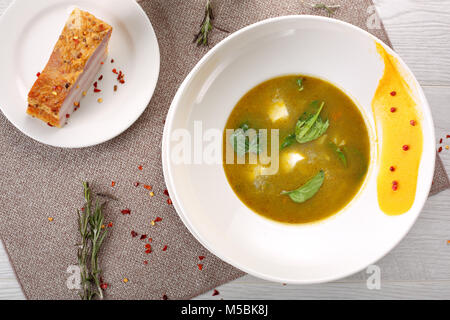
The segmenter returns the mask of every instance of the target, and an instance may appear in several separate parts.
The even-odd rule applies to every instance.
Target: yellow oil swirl
[[[381,139],[379,170],[377,181],[378,202],[382,211],[389,215],[398,215],[407,212],[414,203],[417,185],[417,180],[423,145],[423,137],[420,118],[416,103],[410,87],[400,72],[401,67],[396,59],[385,51],[382,45],[376,42],[377,50],[384,62],[385,68],[372,102],[372,106],[378,135]]]

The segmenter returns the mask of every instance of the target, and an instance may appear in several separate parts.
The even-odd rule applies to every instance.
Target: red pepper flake
[[[134,237],[138,236],[138,233],[133,230],[131,231],[131,235],[134,239]]]
[[[42,74],[40,72],[37,72],[36,76],[38,77]]]
[[[138,168],[141,172],[143,170],[143,166],[141,165],[139,165]]]
[[[113,90],[114,88],[115,93],[116,92],[118,87],[116,86],[118,85],[114,85]]]
[[[397,181],[393,181],[392,186],[393,191],[397,191],[398,187],[398,182]]]
[[[94,92],[97,93],[101,92],[101,90],[96,88],[94,88]]]
[[[114,68],[112,71],[113,73],[118,74],[117,70]]]
[[[390,112],[392,113],[396,112],[396,108],[395,107],[391,107],[393,108],[390,108]]]
[[[389,94],[392,96],[396,96],[397,92],[395,91],[393,91]]]
[[[48,122],[47,121],[47,125],[51,127],[53,127],[53,125]]]
[[[124,215],[128,214],[129,216],[131,212],[131,210],[129,209],[123,209],[125,210],[121,210],[121,213]]]
[[[98,84],[97,83],[97,82],[93,82],[95,83],[93,85],[96,89]]]
[[[108,284],[106,283],[101,283],[100,287],[101,287],[102,290],[106,290],[108,288]]]
[[[165,245],[162,250],[162,251],[166,251],[168,247],[169,246]]]
[[[148,242],[152,242],[152,238],[148,238]]]
[[[392,172],[396,171],[395,170],[395,167],[393,166],[392,166],[388,169]]]
[[[146,260],[145,259],[143,263],[145,264],[143,265],[148,265],[148,261]]]
[[[212,296],[216,296],[220,294],[218,290],[214,289]]]
[[[439,147],[438,151],[439,153],[442,152],[443,148],[441,147],[443,146]]]
[[[147,243],[146,245],[145,243],[145,248],[147,249],[151,249],[151,245]]]
[[[147,236],[148,235],[144,234],[142,236],[141,234],[140,240],[143,240],[147,238]]]
[[[70,118],[70,114],[66,114],[65,118],[66,116],[66,118]]]
[[[172,205],[173,204],[171,199],[167,199],[167,203],[170,205]]]
[[[405,151],[408,151],[409,150],[409,146],[407,145],[403,145],[402,149]]]
[[[144,188],[150,191],[151,189],[152,191],[152,186],[148,185],[144,185]]]
[[[126,83],[125,82],[125,80],[121,79],[119,82],[122,84]]]
[[[104,65],[104,62],[102,60],[101,65]]]
[[[168,298],[166,294],[165,293],[162,297],[162,300],[168,300]]]
[[[100,82],[103,78],[103,75],[101,75],[98,79]]]
[[[443,141],[442,137],[439,142],[441,145]]]
[[[197,264],[199,270],[201,271],[203,268],[203,264]]]
[[[169,196],[168,190],[166,188],[164,191],[164,195]]]
[[[114,182],[116,181],[112,181],[111,184],[112,187],[114,187],[116,183]]]
[[[156,217],[154,221],[157,222],[163,221],[162,220],[162,218],[160,217]]]
[[[111,59],[111,63],[114,63],[114,59]]]
[[[150,254],[151,253],[151,249],[149,249],[145,250],[146,255],[147,254]]]
[[[202,260],[206,257],[204,256],[200,256],[198,257],[200,261],[201,260]]]
[[[141,184],[138,182],[134,182],[134,186],[137,187]]]
[[[446,135],[447,140],[449,137],[450,139],[450,135]]]
[[[416,125],[416,121],[414,120],[410,120],[410,124],[411,126],[415,126]]]
[[[110,221],[107,226],[110,227],[114,226],[113,225],[112,221],[111,223]]]

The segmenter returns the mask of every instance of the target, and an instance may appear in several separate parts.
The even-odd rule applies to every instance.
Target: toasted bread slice
[[[107,56],[108,45],[112,30],[111,26],[87,12],[75,8],[71,14],[55,46],[47,64],[36,80],[28,95],[28,104],[27,113],[42,120],[51,126],[62,127],[73,111],[77,107],[84,91],[89,87]]]

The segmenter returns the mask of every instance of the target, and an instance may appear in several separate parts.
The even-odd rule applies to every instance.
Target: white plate
[[[397,54],[385,45],[386,50],[398,59],[405,70],[407,79],[419,103],[418,107],[423,115],[422,124],[424,139],[424,147],[419,172],[415,202],[408,212],[399,216],[387,216],[379,209],[376,190],[377,162],[377,148],[371,102],[385,66],[376,50],[375,41],[382,42],[359,28],[337,20],[310,16],[291,16],[266,20],[238,31],[213,48],[196,66],[180,87],[172,103],[165,125],[162,156],[165,179],[176,210],[191,233],[209,250],[228,263],[255,276],[274,281],[292,283],[315,283],[335,280],[359,271],[383,257],[406,235],[417,218],[427,198],[433,176],[435,156],[433,123],[429,107],[422,90],[411,72]],[[202,120],[203,131],[214,128],[222,131],[233,107],[246,92],[263,81],[280,75],[296,73],[317,76],[338,85],[355,100],[368,122],[372,145],[371,165],[364,185],[358,196],[338,214],[320,223],[291,226],[270,221],[251,211],[235,195],[227,181],[222,164],[176,164],[171,161],[171,153],[178,143],[171,138],[176,129],[185,129],[192,134],[195,120]]]
[[[135,0],[42,0],[36,1],[16,0],[7,10],[0,19],[0,38],[2,42],[0,53],[0,69],[2,73],[0,80],[0,106],[3,113],[19,130],[33,139],[52,146],[72,148],[92,146],[109,140],[120,134],[135,122],[145,109],[151,98],[158,79],[160,62],[159,49],[155,33],[147,16]],[[31,117],[26,114],[28,92],[36,79],[36,74],[44,68],[46,63],[70,13],[74,7],[87,11],[108,23],[114,28],[109,46],[109,55],[98,75],[102,74],[104,78],[98,83],[103,92],[96,93],[89,89],[88,95],[82,99],[80,109],[73,113],[67,125],[61,129],[49,127],[46,123]],[[112,72],[113,67],[124,72],[126,84],[122,85],[118,83]],[[118,84],[118,91],[114,92],[112,87]],[[97,98],[102,98],[104,103],[98,103]],[[116,62],[110,64],[112,57]]]

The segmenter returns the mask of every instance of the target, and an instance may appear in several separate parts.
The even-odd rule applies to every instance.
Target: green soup
[[[274,174],[265,175],[261,162],[250,164],[248,160],[252,152],[258,154],[258,148],[249,147],[255,137],[247,136],[240,152],[238,143],[244,141],[232,138],[224,130],[223,153],[224,171],[233,190],[243,203],[260,215],[281,222],[297,224],[319,221],[332,215],[347,205],[360,189],[367,172],[370,156],[370,145],[368,131],[361,113],[353,101],[337,87],[321,79],[299,75],[292,75],[275,78],[264,82],[252,89],[237,103],[227,121],[225,129],[239,129],[240,133],[245,132],[250,128],[255,129],[279,130],[279,170]],[[226,147],[236,152],[235,157],[245,157],[245,164],[226,163]],[[261,142],[261,148],[267,148],[270,157],[271,144],[270,135],[266,145]]]

